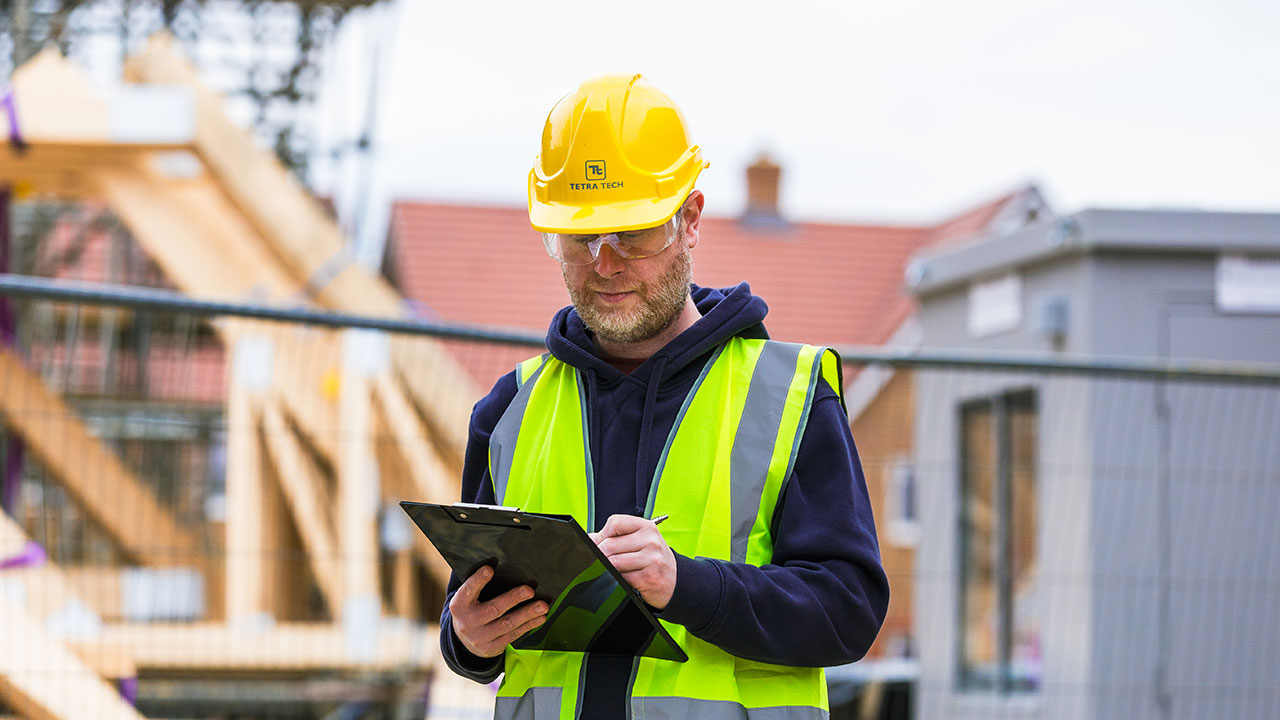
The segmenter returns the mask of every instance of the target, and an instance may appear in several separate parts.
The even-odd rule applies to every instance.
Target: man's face
[[[573,304],[586,325],[601,339],[615,343],[633,343],[651,339],[671,325],[680,313],[687,299],[692,278],[691,252],[685,241],[685,233],[682,227],[676,241],[657,255],[629,261],[619,258],[610,246],[601,247],[596,263],[579,266],[562,265],[562,273]]]

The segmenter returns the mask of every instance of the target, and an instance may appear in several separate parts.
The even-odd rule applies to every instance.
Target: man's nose
[[[618,253],[611,244],[605,243],[599,249],[595,262],[595,269],[596,273],[602,276],[607,277],[615,275],[621,272],[625,269],[625,261]]]

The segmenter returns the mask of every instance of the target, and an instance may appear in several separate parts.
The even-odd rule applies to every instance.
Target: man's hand
[[[674,554],[652,521],[629,515],[612,515],[598,533],[589,533],[592,539],[604,554],[649,605],[658,610],[664,609],[670,601],[674,591],[676,579],[676,564]]]
[[[502,654],[508,644],[545,622],[548,605],[544,602],[533,602],[512,611],[516,605],[533,597],[533,590],[528,586],[520,586],[484,602],[478,601],[479,593],[492,577],[493,568],[484,566],[471,575],[457,590],[450,601],[449,606],[454,631],[466,649],[478,657],[491,658]]]

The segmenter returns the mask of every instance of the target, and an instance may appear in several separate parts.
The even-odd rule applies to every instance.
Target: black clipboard
[[[525,512],[516,509],[463,503],[450,505],[402,501],[400,505],[441,554],[457,576],[464,579],[486,564],[494,567],[494,575],[480,595],[483,601],[523,584],[534,588],[535,598],[549,604],[548,621],[511,644],[518,649],[570,651],[649,657],[685,663],[688,657],[657,619],[642,598],[610,563],[572,516]]]

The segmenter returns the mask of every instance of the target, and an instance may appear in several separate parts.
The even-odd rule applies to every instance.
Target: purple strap
[[[10,226],[10,214],[12,195],[9,187],[0,187],[0,272],[7,273],[11,271],[10,264],[11,247]],[[13,348],[16,338],[16,324],[12,306],[7,295],[0,295],[0,340],[6,348]]]
[[[0,511],[15,512],[18,493],[21,482],[25,451],[25,445],[22,438],[10,431],[7,437],[0,440],[6,444],[6,456],[3,470],[3,475],[0,479]]]
[[[118,691],[122,698],[131,705],[136,706],[138,690],[138,681],[136,677],[127,677],[118,679]]]
[[[21,439],[11,435],[8,439],[8,451],[4,468],[3,483],[0,487],[0,510],[14,510],[22,474],[25,446]]]
[[[27,145],[21,134],[16,108],[16,103],[13,88],[9,87],[5,92],[2,98],[0,96],[0,104],[5,108],[9,126],[9,142],[20,152],[25,151]]]
[[[6,461],[3,468],[3,477],[0,477],[0,508],[11,510],[15,507],[21,477],[24,452],[24,446],[20,438],[10,432],[5,442],[7,446]],[[10,272],[10,208],[11,194],[8,188],[1,188],[0,193],[0,272]],[[13,349],[16,343],[16,323],[12,304],[8,296],[0,296],[0,344],[7,349]],[[13,114],[11,90],[5,99],[11,118]]]
[[[0,570],[24,567],[32,567],[42,565],[47,561],[47,555],[41,545],[34,541],[27,541],[22,551],[18,555],[8,558],[0,559]]]

